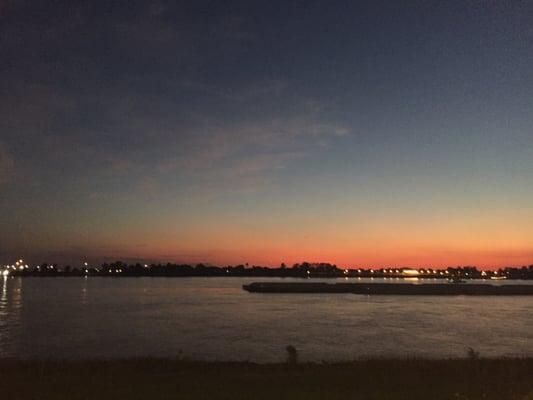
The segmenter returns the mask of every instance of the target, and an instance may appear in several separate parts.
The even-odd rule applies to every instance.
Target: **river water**
[[[370,296],[347,294],[253,294],[242,290],[242,285],[254,281],[275,281],[275,278],[17,278],[0,278],[0,358],[104,358],[145,356],[168,357],[181,356],[202,360],[248,360],[260,362],[275,362],[285,359],[285,347],[290,344],[296,347],[302,360],[329,361],[381,356],[463,357],[470,346],[484,356],[533,356],[533,297],[403,296]]]

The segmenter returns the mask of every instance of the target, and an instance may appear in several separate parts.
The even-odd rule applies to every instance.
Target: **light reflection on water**
[[[8,346],[12,346],[13,339],[11,332],[20,329],[20,315],[22,300],[21,294],[22,292],[21,278],[13,279],[3,276],[5,277],[0,277],[1,281],[0,308],[0,356],[4,355],[3,348]]]
[[[295,345],[303,360],[336,360],[370,356],[409,356],[442,357],[464,356],[469,345],[485,356],[533,355],[533,297],[403,296],[369,296],[345,294],[251,294],[241,290],[242,284],[262,280],[272,281],[277,278],[90,278],[8,278],[1,281],[0,310],[0,357],[65,358],[94,357],[177,356],[182,350],[184,355],[197,359],[252,360],[262,362],[283,360],[285,345]]]

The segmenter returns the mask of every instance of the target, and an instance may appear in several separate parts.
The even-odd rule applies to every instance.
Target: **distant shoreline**
[[[10,265],[0,266],[0,274],[4,276],[42,276],[81,277],[85,276],[118,277],[245,277],[314,278],[383,278],[392,279],[407,278],[430,279],[488,279],[497,280],[504,279],[533,280],[533,265],[520,267],[513,267],[501,268],[495,271],[480,270],[475,267],[451,267],[438,269],[430,268],[394,268],[365,269],[359,268],[343,269],[329,263],[309,263],[305,262],[288,267],[283,265],[278,268],[242,265],[221,267],[202,264],[191,265],[185,264],[127,264],[119,261],[109,264],[105,263],[97,266],[86,264],[80,267],[63,266],[45,263],[31,267],[20,260]]]
[[[161,399],[176,398],[199,399],[348,399],[486,399],[502,400],[519,399],[528,400],[533,398],[533,358],[516,358],[480,359],[475,356],[465,359],[429,360],[425,359],[373,359],[334,363],[296,363],[258,364],[246,362],[203,362],[169,358],[165,359],[147,358],[111,360],[49,361],[0,360],[0,392],[3,398],[23,399]]]

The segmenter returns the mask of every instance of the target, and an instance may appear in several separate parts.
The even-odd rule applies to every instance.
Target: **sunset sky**
[[[0,0],[0,263],[24,257],[32,262],[82,263],[114,260],[278,265],[304,261],[331,262],[343,266],[436,266],[475,265],[486,268],[533,264],[533,1],[524,1],[196,1],[44,1]]]

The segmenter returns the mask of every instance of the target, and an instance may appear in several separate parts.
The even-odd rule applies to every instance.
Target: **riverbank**
[[[404,359],[396,360],[379,359],[327,364],[266,364],[214,362],[196,362],[174,359],[140,359],[93,361],[34,361],[0,360],[0,391],[2,398],[11,399],[207,399],[383,399],[391,400],[402,399],[456,399],[533,400],[533,359],[476,359],[475,355],[471,359],[437,360]]]

